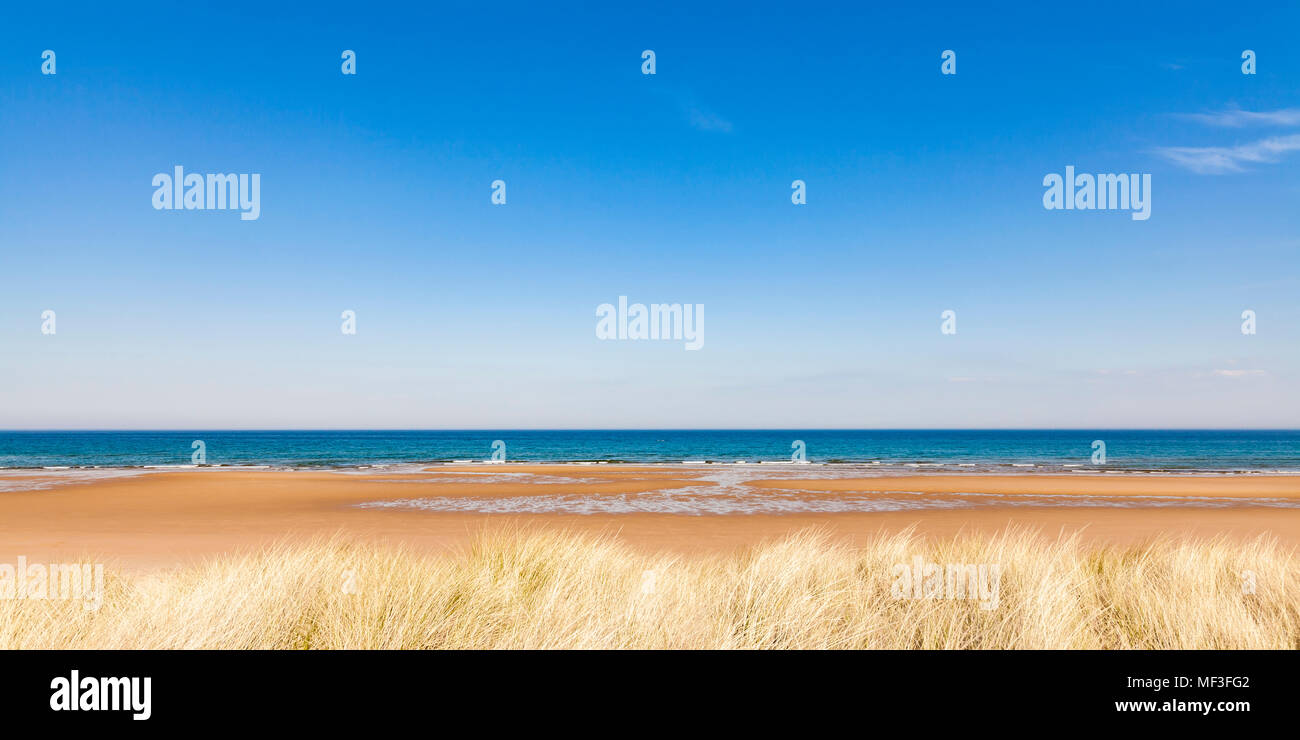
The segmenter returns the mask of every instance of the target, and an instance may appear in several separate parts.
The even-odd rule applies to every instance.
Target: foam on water
[[[130,469],[122,468],[85,468],[51,467],[38,470],[0,470],[0,493],[6,492],[48,490],[59,486],[89,483],[110,479],[132,477],[149,473],[143,468]]]

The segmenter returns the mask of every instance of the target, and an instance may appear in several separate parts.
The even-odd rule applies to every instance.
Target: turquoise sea
[[[590,461],[660,463],[700,462],[729,463],[789,462],[801,450],[808,463],[876,466],[881,469],[949,468],[954,471],[1045,472],[1100,468],[1123,471],[1218,472],[1300,472],[1300,430],[1175,430],[675,430],[321,431],[12,431],[0,432],[0,468],[131,468],[193,465],[202,441],[202,464],[214,466],[269,466],[279,468],[348,468],[412,463],[490,460],[497,448],[507,461],[536,462]],[[1104,444],[1104,463],[1096,457],[1098,440]]]

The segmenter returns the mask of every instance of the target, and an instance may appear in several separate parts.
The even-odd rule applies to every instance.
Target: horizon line
[[[525,427],[515,428],[495,427],[431,428],[387,427],[284,427],[246,428],[228,427],[88,428],[0,428],[0,433],[76,433],[165,432],[334,432],[344,433],[365,432],[751,432],[784,432],[788,431],[809,432],[982,432],[1109,431],[1164,432],[1172,431],[1223,432],[1237,431],[1248,432],[1300,432],[1300,427],[1179,427],[679,427]]]

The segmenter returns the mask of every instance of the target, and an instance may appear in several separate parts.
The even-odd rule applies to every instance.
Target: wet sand
[[[980,507],[869,512],[703,515],[648,513],[606,514],[496,514],[393,508],[359,508],[359,504],[429,497],[494,498],[549,495],[612,496],[701,486],[701,468],[658,466],[472,465],[429,468],[437,473],[359,474],[336,472],[199,470],[164,472],[0,493],[0,562],[11,562],[21,554],[34,561],[106,560],[128,569],[155,569],[281,542],[333,536],[434,550],[461,547],[482,530],[503,527],[541,527],[612,535],[639,549],[690,552],[731,550],[814,527],[836,540],[855,543],[877,534],[912,528],[926,537],[995,532],[1010,526],[1031,528],[1046,537],[1075,533],[1095,543],[1130,544],[1165,536],[1273,537],[1288,545],[1300,545],[1300,509],[1258,505],[1251,499],[1300,501],[1300,476],[1187,477],[1118,475],[948,475],[826,479],[800,478],[800,471],[761,471],[743,485],[755,495],[830,497],[849,492],[913,491],[925,499],[960,501],[963,494],[992,494]],[[1144,496],[1228,499],[1231,506],[1145,506]],[[1071,506],[1074,497],[1111,497],[1119,506]],[[1051,506],[1022,497],[1053,496]]]

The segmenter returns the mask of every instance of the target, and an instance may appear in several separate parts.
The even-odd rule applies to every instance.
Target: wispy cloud
[[[1272,111],[1250,111],[1238,109],[1231,109],[1208,113],[1184,114],[1182,117],[1212,126],[1237,128],[1255,126],[1278,126],[1283,127],[1300,125],[1300,108],[1289,108]]]
[[[1275,163],[1289,153],[1300,149],[1300,133],[1259,139],[1255,141],[1231,146],[1185,147],[1160,147],[1154,150],[1156,154],[1181,167],[1202,174],[1221,174],[1245,171],[1247,164]],[[1182,118],[1217,128],[1284,127],[1300,126],[1300,108],[1287,108],[1268,111],[1253,111],[1230,108],[1215,112],[1188,114],[1180,114]]]
[[[692,105],[687,108],[688,117],[691,125],[695,128],[704,131],[710,131],[730,133],[733,129],[731,122],[713,113]]]
[[[1272,137],[1245,144],[1228,147],[1159,147],[1154,152],[1173,163],[1200,174],[1220,174],[1244,171],[1244,164],[1276,162],[1286,154],[1300,149],[1300,133],[1284,136]]]
[[[1263,376],[1268,374],[1263,370],[1239,370],[1217,369],[1212,372],[1214,376],[1234,378],[1258,376]]]

